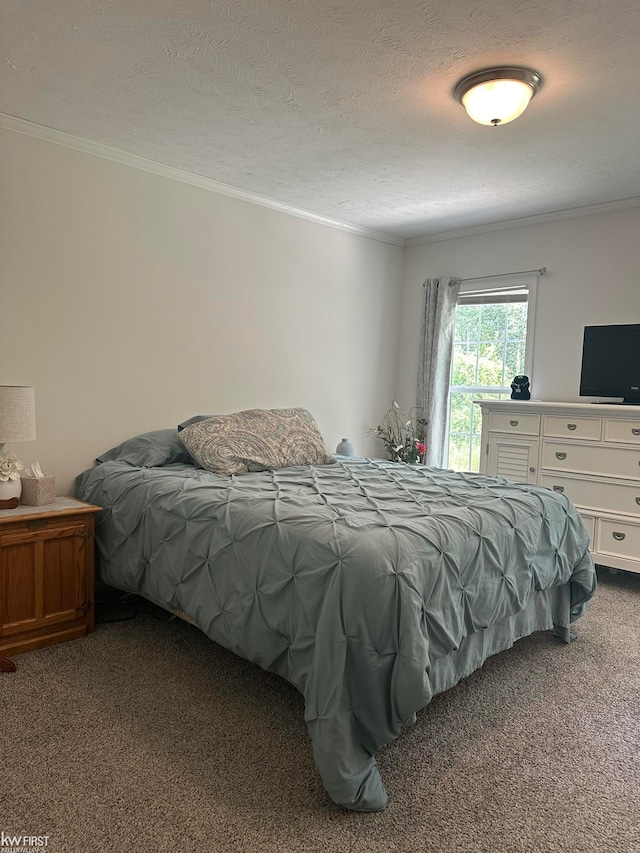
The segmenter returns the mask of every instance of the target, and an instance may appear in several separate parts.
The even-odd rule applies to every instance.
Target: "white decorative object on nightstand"
[[[482,408],[482,433],[481,472],[517,481],[535,483],[565,494],[580,511],[591,536],[591,551],[596,564],[640,573],[640,406],[606,404],[498,401],[475,401]]]

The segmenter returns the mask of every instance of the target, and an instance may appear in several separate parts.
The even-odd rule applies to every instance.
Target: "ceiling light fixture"
[[[465,108],[470,117],[479,124],[498,126],[512,121],[524,112],[529,102],[538,91],[542,83],[541,75],[533,70],[520,67],[502,66],[486,69],[469,75],[459,81],[454,90],[455,97]]]

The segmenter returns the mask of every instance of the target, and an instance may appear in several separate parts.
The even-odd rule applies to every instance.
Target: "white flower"
[[[10,480],[17,480],[20,476],[18,472],[24,468],[23,463],[13,454],[5,454],[0,456],[0,482],[6,482]]]

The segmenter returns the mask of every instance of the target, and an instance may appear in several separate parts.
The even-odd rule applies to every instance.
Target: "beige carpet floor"
[[[415,726],[379,754],[379,766],[391,799],[385,813],[357,814],[340,809],[327,798],[317,775],[304,722],[302,698],[290,685],[218,647],[186,622],[161,622],[144,603],[136,620],[100,626],[91,637],[15,657],[18,673],[0,676],[0,831],[10,835],[49,835],[47,853],[99,853],[183,851],[187,853],[293,853],[297,851],[433,853],[638,853],[640,849],[640,576],[603,572],[590,610],[577,625],[579,639],[566,647],[546,632],[522,640],[422,710]]]

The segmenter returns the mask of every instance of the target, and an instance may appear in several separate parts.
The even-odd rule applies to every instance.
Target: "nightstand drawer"
[[[596,536],[595,551],[613,556],[640,561],[640,525],[605,519],[598,519],[596,526]]]
[[[607,418],[605,420],[604,441],[634,444],[640,446],[640,419],[629,419]]]
[[[70,522],[55,522],[48,528],[32,532],[25,530],[0,535],[0,575],[2,579],[2,593],[0,597],[0,636],[5,637],[59,622],[74,622],[78,617],[78,606],[86,600],[85,553],[82,540],[86,539],[87,523],[85,518]]]
[[[545,415],[543,423],[543,434],[548,437],[565,438],[574,438],[595,441],[599,441],[601,437],[602,427],[602,418]]]
[[[498,432],[531,435],[538,436],[540,429],[540,415],[538,414],[523,412],[491,412],[489,418],[489,430],[493,432]]]

